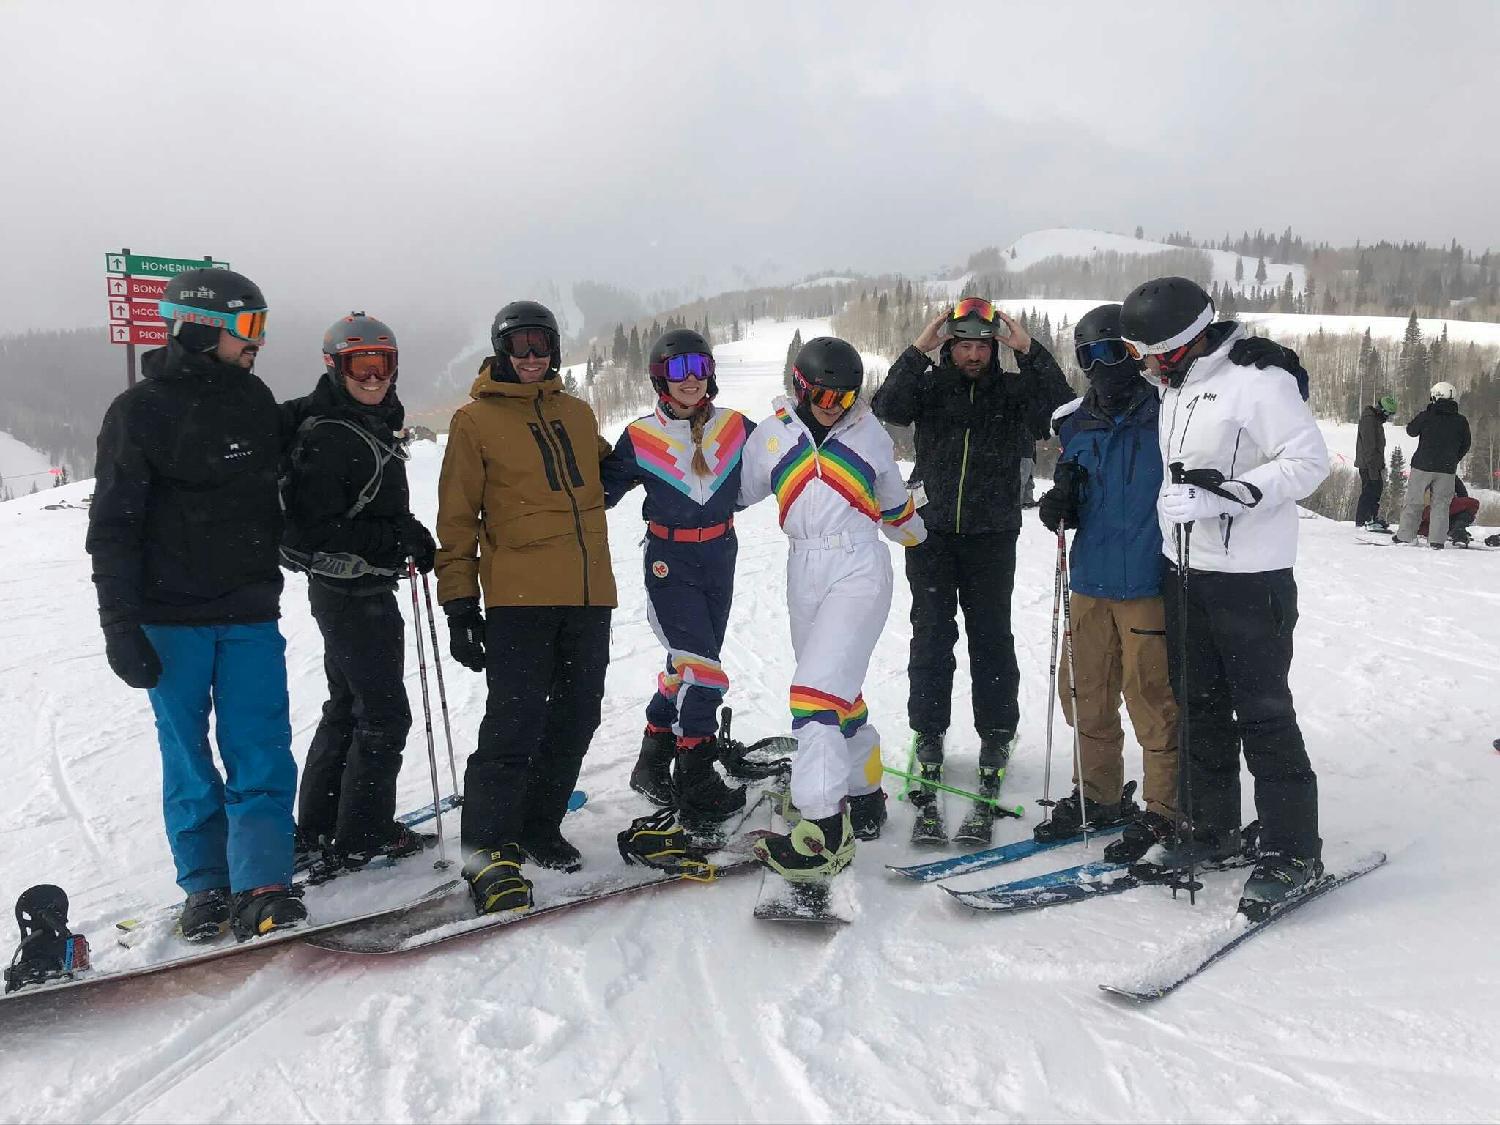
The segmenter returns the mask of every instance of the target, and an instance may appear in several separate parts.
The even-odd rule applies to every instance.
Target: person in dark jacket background
[[[215,938],[230,921],[241,939],[299,923],[307,913],[291,888],[296,765],[291,750],[284,640],[277,625],[282,580],[277,555],[282,526],[277,477],[286,433],[271,391],[251,372],[265,329],[266,301],[252,281],[229,270],[199,269],[179,274],[168,283],[159,308],[171,331],[168,345],[143,356],[144,380],[117,397],[106,413],[98,440],[97,477],[87,539],[110,667],[129,687],[149,690],[162,758],[164,818],[179,885],[188,897],[178,921],[184,939]],[[211,711],[226,777],[219,776],[208,737]]]
[[[288,565],[307,571],[310,609],[323,637],[328,695],[305,762],[299,794],[298,828],[301,847],[326,851],[334,863],[358,867],[377,855],[402,856],[421,850],[424,839],[395,822],[396,786],[412,716],[404,684],[404,626],[394,590],[409,557],[424,574],[433,568],[435,546],[432,536],[410,512],[404,449],[397,438],[405,413],[396,391],[399,354],[395,337],[387,325],[358,311],[331,325],[323,340],[324,374],[311,394],[284,405],[296,433],[287,490],[287,528],[282,554]]]
[[[1405,502],[1399,527],[1393,539],[1398,543],[1415,543],[1429,488],[1431,492],[1431,514],[1428,542],[1435,549],[1443,549],[1447,542],[1450,505],[1454,496],[1457,467],[1470,448],[1471,436],[1467,420],[1459,411],[1452,383],[1441,382],[1432,386],[1429,405],[1414,417],[1407,427],[1408,434],[1419,439],[1417,449],[1411,459]]]
[[[1355,459],[1355,467],[1362,482],[1355,514],[1356,529],[1387,531],[1390,526],[1379,517],[1379,505],[1384,486],[1384,474],[1386,465],[1384,426],[1396,412],[1398,405],[1395,395],[1385,394],[1362,410],[1358,425]]]
[[[871,405],[884,423],[915,426],[916,470],[927,495],[921,513],[928,529],[927,542],[906,554],[907,577],[912,590],[909,719],[922,772],[932,780],[941,778],[945,733],[949,724],[958,610],[962,607],[968,637],[974,720],[980,740],[980,767],[991,772],[1005,767],[1019,719],[1019,674],[1010,622],[1017,539],[1021,523],[1021,461],[1032,456],[1035,441],[1048,435],[1050,414],[1075,396],[1052,356],[1019,324],[982,298],[966,298],[932,321],[895,362]],[[1007,374],[999,365],[1000,344],[1014,351],[1020,372]],[[936,366],[927,354],[941,348]]]

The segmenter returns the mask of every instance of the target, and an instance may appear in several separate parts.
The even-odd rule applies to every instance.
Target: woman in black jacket
[[[395,387],[398,353],[394,336],[385,324],[356,312],[331,327],[324,336],[325,374],[311,394],[283,405],[296,432],[287,489],[287,529],[282,548],[283,564],[308,572],[309,602],[323,637],[329,693],[303,769],[298,804],[299,847],[321,849],[338,863],[359,867],[377,855],[400,856],[420,851],[425,839],[395,822],[396,785],[411,715],[404,685],[404,626],[394,592],[410,558],[424,574],[432,569],[435,547],[430,533],[410,514],[404,450],[398,435],[405,418]]]

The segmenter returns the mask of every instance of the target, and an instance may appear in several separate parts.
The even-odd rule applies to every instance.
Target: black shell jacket
[[[404,571],[403,529],[412,521],[404,452],[398,455],[396,433],[404,424],[404,410],[393,385],[379,406],[360,405],[325,375],[310,395],[284,403],[288,426],[295,434],[285,495],[287,503],[285,544],[294,551],[354,555],[376,568]],[[395,578],[367,574],[347,579],[313,576],[309,579],[349,594],[395,589]],[[351,518],[348,514],[378,475],[378,483],[369,499]],[[381,450],[379,467],[370,442],[343,423],[348,423],[369,434]],[[312,418],[340,420],[308,424]]]
[[[1432,403],[1414,417],[1407,427],[1407,434],[1419,438],[1417,450],[1411,457],[1410,467],[1430,472],[1453,473],[1470,448],[1471,436],[1467,420],[1459,411],[1457,402],[1451,400],[1441,400]]]
[[[1355,468],[1370,477],[1383,475],[1386,466],[1384,425],[1387,416],[1373,405],[1366,405],[1362,411],[1358,423],[1355,460]]]
[[[277,561],[283,523],[278,490],[278,468],[286,436],[280,411],[270,390],[252,373],[220,363],[205,354],[188,353],[175,341],[142,357],[143,380],[118,396],[107,411],[99,434],[95,488],[86,543],[92,562],[102,624],[143,623],[204,625],[266,622],[278,618],[282,576]]]
[[[996,362],[975,381],[945,361],[934,367],[926,354],[909,346],[891,367],[888,377],[875,394],[871,405],[877,417],[892,425],[915,425],[916,473],[925,488],[928,503],[920,510],[927,528],[959,534],[1017,530],[1021,525],[1020,462],[1033,456],[1034,443],[1049,436],[1051,413],[1076,397],[1049,351],[1035,340],[1027,353],[1018,357],[1019,373],[1005,373]]]

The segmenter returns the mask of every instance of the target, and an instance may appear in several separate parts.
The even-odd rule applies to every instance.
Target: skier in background
[[[842,339],[818,336],[804,344],[794,362],[795,401],[777,398],[775,414],[760,423],[745,447],[740,502],[747,506],[775,493],[781,526],[790,538],[787,581],[791,635],[796,664],[790,695],[791,721],[800,747],[792,766],[791,799],[803,817],[788,833],[763,838],[754,851],[763,863],[792,882],[833,877],[853,860],[856,838],[875,839],[886,816],[878,731],[870,724],[861,691],[872,653],[888,618],[893,582],[890,552],[878,534],[910,548],[922,542],[926,531],[901,478],[891,439],[862,400],[863,366],[858,351]]]
[[[1161,386],[1159,437],[1164,464],[1183,466],[1162,488],[1157,506],[1168,565],[1164,587],[1168,651],[1175,697],[1184,716],[1184,812],[1192,815],[1192,831],[1146,854],[1142,863],[1162,877],[1196,862],[1224,862],[1241,854],[1240,751],[1256,781],[1255,798],[1261,826],[1259,857],[1242,893],[1241,909],[1252,916],[1307,891],[1322,874],[1316,778],[1298,725],[1288,682],[1297,612],[1297,588],[1293,574],[1298,536],[1297,501],[1311,493],[1329,472],[1326,444],[1296,382],[1259,376],[1234,363],[1229,353],[1246,331],[1235,322],[1214,322],[1214,304],[1201,286],[1186,278],[1168,277],[1141,284],[1123,302],[1120,328],[1129,348]]]
[[[478,913],[524,910],[532,905],[532,884],[520,873],[523,858],[548,868],[576,872],[583,859],[559,830],[585,754],[600,721],[615,585],[611,569],[600,462],[611,454],[588,404],[562,390],[559,326],[551,311],[534,301],[516,301],[499,310],[491,329],[494,355],[484,360],[466,403],[453,416],[439,482],[437,575],[439,598],[449,621],[451,654],[459,664],[486,675],[488,695],[476,749],[467,763],[461,832],[467,860],[463,871]]]
[[[1470,448],[1471,436],[1467,419],[1459,412],[1456,389],[1449,382],[1439,382],[1431,387],[1429,404],[1411,420],[1407,427],[1407,434],[1418,438],[1418,447],[1412,456],[1400,525],[1393,538],[1396,543],[1414,544],[1429,490],[1431,513],[1428,543],[1434,550],[1446,547],[1450,506],[1455,493],[1457,468]]]
[[[267,303],[256,284],[231,270],[201,269],[181,273],[169,281],[159,306],[170,333],[168,344],[143,356],[144,380],[115,398],[104,418],[98,440],[97,479],[87,537],[110,667],[128,686],[147,690],[155,714],[162,764],[164,818],[179,885],[187,896],[179,918],[180,934],[191,941],[212,939],[230,924],[240,940],[296,925],[308,916],[292,885],[296,764],[292,755],[284,640],[277,625],[282,579],[277,559],[282,527],[277,475],[286,435],[277,402],[252,370],[265,334]],[[208,739],[211,712],[225,776],[220,777]]]
[[[697,332],[684,328],[667,331],[650,347],[649,370],[658,401],[654,412],[627,425],[617,443],[605,481],[607,505],[612,506],[635,484],[644,484],[647,534],[644,567],[649,621],[668,654],[647,709],[642,748],[630,780],[631,787],[659,806],[675,805],[683,822],[696,829],[722,820],[745,805],[744,787],[728,787],[716,771],[718,708],[729,682],[719,658],[732,603],[737,545],[733,517],[740,490],[742,450],[753,425],[739,412],[713,405],[718,390],[711,347]]]
[[[433,568],[435,545],[431,535],[410,511],[405,463],[408,457],[397,436],[405,420],[396,388],[399,355],[395,335],[385,323],[357,311],[331,325],[322,342],[324,372],[311,394],[284,404],[295,438],[286,488],[287,531],[282,550],[283,562],[307,573],[309,606],[322,636],[328,694],[304,764],[299,796],[299,845],[342,867],[361,867],[377,856],[400,857],[418,852],[432,837],[416,834],[395,821],[397,779],[412,718],[404,681],[405,631],[395,592],[409,557],[424,574]]]
[[[1383,394],[1375,402],[1364,407],[1358,423],[1355,464],[1361,483],[1361,491],[1357,503],[1354,522],[1357,530],[1390,531],[1389,524],[1379,517],[1379,504],[1383,492],[1386,463],[1384,426],[1396,413],[1398,405],[1395,395]]]

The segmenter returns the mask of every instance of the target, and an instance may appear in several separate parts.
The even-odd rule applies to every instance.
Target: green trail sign
[[[202,268],[229,268],[229,262],[203,259],[184,259],[142,255],[125,252],[106,252],[106,272],[146,277],[165,277]]]

